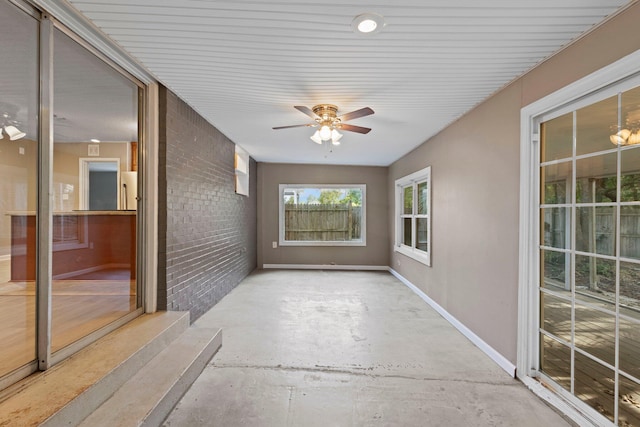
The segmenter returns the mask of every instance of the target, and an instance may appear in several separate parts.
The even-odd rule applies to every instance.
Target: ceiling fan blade
[[[291,125],[287,126],[273,127],[272,129],[276,130],[283,129],[301,127],[312,127],[316,125],[314,124],[302,124],[300,125]]]
[[[314,114],[313,110],[308,107],[304,106],[294,106],[294,108],[307,115],[315,120],[316,119],[320,117],[315,113]]]
[[[371,108],[367,107],[361,109],[350,112],[338,117],[342,122],[347,121],[358,118],[374,114],[374,112]]]
[[[360,133],[362,134],[366,134],[371,131],[371,130],[372,129],[363,127],[347,124],[342,123],[339,127],[340,131],[341,130]]]

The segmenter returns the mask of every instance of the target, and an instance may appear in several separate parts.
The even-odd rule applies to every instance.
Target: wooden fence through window
[[[285,241],[348,241],[361,239],[362,207],[350,204],[285,204],[284,220],[285,228]]]
[[[589,207],[587,208],[578,208],[576,215],[576,249],[580,251],[609,255],[615,255],[616,240],[616,207]],[[640,259],[640,210],[633,206],[624,206],[620,213],[620,256],[627,258]],[[545,209],[544,215],[545,231],[544,239],[547,245],[559,248],[566,247],[565,239],[568,232],[565,207],[554,209]]]

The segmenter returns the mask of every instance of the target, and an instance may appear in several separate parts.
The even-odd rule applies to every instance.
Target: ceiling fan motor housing
[[[313,107],[312,109],[315,114],[320,117],[316,121],[322,126],[326,125],[332,128],[337,126],[340,121],[337,116],[338,107],[334,105],[330,104],[320,104]]]

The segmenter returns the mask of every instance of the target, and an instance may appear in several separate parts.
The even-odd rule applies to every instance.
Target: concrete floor
[[[570,425],[518,381],[509,376],[409,289],[387,272],[293,271],[268,271],[255,272],[195,323],[195,327],[223,327],[223,346],[166,420],[165,426],[550,426]]]

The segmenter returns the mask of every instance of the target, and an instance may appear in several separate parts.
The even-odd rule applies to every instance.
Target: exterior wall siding
[[[235,144],[209,123],[188,105],[166,88],[160,88],[159,225],[158,304],[159,310],[190,311],[192,323],[218,302],[256,267],[256,161],[250,160],[250,196],[246,197],[235,193],[234,159]]]

